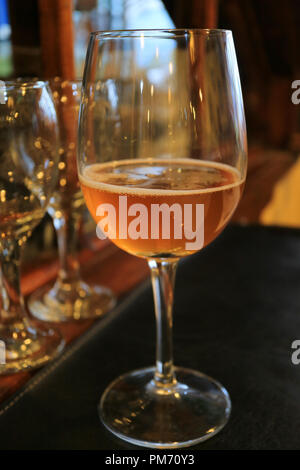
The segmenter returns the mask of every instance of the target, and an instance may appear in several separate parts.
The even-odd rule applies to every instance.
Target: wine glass
[[[48,212],[53,220],[58,240],[59,264],[60,266],[58,276],[53,286],[45,285],[33,293],[28,300],[28,306],[32,315],[41,320],[58,322],[99,317],[109,311],[116,303],[115,297],[109,289],[101,286],[91,286],[81,280],[79,264],[77,257],[78,232],[85,207],[83,196],[79,184],[76,165],[77,135],[78,117],[81,89],[81,80],[70,81],[57,77],[49,81],[58,118],[60,144],[58,149],[59,159],[58,167],[59,171],[59,177],[48,207]]]
[[[130,30],[92,33],[86,59],[79,123],[78,172],[86,203],[97,224],[97,230],[100,237],[108,236],[117,246],[134,255],[147,259],[151,272],[157,329],[156,366],[128,373],[115,380],[106,390],[99,403],[99,412],[104,425],[117,436],[133,444],[155,448],[177,448],[192,445],[212,437],[225,425],[229,417],[231,405],[228,393],[220,383],[201,373],[173,365],[172,352],[172,309],[175,274],[179,260],[198,251],[212,241],[224,228],[230,219],[240,199],[246,175],[247,155],[246,133],[242,95],[232,33],[225,30]],[[142,331],[142,315],[141,311],[141,334],[148,334]]]
[[[34,228],[44,216],[57,176],[57,121],[54,105],[46,83],[41,81],[25,82],[19,81],[12,82],[0,82],[0,253],[1,275],[0,336],[1,343],[5,350],[5,363],[0,365],[0,373],[8,374],[41,366],[60,352],[64,346],[64,342],[59,333],[52,329],[36,325],[27,315],[20,287],[20,251]]]

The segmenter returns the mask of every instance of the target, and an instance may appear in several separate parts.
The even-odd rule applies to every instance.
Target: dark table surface
[[[300,232],[295,230],[259,227],[230,226],[215,242],[201,252],[187,259],[179,266],[176,287],[174,321],[174,355],[176,364],[202,371],[219,380],[229,391],[232,401],[232,413],[228,424],[218,435],[192,449],[300,449],[300,366],[291,364],[292,342],[300,337]],[[151,288],[148,283],[138,289],[113,312],[98,322],[68,349],[59,359],[42,370],[20,391],[0,408],[0,449],[99,449],[112,450],[136,448],[116,439],[104,429],[97,416],[97,405],[100,396],[108,384],[123,372],[154,364],[155,330]]]

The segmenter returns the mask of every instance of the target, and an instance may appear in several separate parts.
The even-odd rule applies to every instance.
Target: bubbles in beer
[[[208,162],[197,161],[190,159],[166,160],[148,160],[131,160],[119,161],[117,166],[114,162],[107,164],[95,164],[85,168],[84,175],[86,182],[95,187],[104,184],[119,186],[129,188],[171,191],[195,191],[211,189],[228,185],[238,181],[238,172],[225,165]]]

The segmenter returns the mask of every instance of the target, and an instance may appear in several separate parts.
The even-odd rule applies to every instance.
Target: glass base
[[[5,348],[4,355],[5,363],[0,363],[0,374],[11,374],[23,371],[34,369],[42,366],[55,357],[64,349],[65,342],[58,331],[40,326],[37,328],[29,320],[24,320],[8,325],[4,325],[0,326],[0,339],[4,344]],[[1,354],[1,362],[3,359],[3,354]]]
[[[110,289],[99,286],[92,287],[81,281],[74,285],[67,283],[64,284],[57,280],[53,287],[45,286],[39,289],[32,294],[28,301],[28,307],[32,315],[41,320],[51,322],[62,322],[76,320],[82,320],[96,318],[102,316],[114,307],[116,303],[116,298]]]
[[[176,382],[171,387],[157,386],[154,381],[154,367],[135,371],[124,375],[115,380],[104,392],[99,405],[99,415],[106,428],[120,438],[132,444],[152,448],[179,448],[194,445],[210,438],[222,429],[229,419],[231,404],[229,396],[225,388],[219,383],[207,376],[198,372],[183,368],[175,368]]]

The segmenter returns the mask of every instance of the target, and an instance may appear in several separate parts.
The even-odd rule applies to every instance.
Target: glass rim
[[[20,79],[17,79],[13,80],[7,80],[9,81],[1,80],[0,83],[0,88],[5,88],[5,91],[23,89],[40,89],[47,86],[49,82],[45,80],[33,80],[35,79],[30,80],[22,81]]]
[[[177,38],[182,37],[189,35],[209,36],[211,35],[213,36],[232,35],[232,31],[228,29],[208,28],[168,28],[154,29],[131,29],[109,30],[104,30],[94,31],[90,33],[90,37],[109,38],[113,39],[129,37],[127,38],[153,37],[157,37],[161,34],[162,35],[166,35],[165,37]]]

